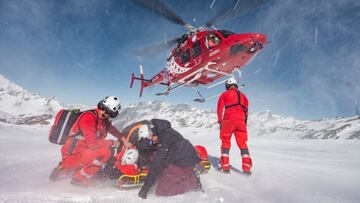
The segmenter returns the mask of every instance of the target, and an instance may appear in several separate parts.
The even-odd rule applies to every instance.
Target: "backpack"
[[[76,121],[80,116],[83,112],[80,111],[80,109],[72,109],[68,110],[62,109],[57,114],[55,118],[54,124],[53,124],[49,133],[49,141],[52,143],[62,145],[64,144],[69,136],[70,131]]]
[[[197,145],[195,146],[194,146],[196,153],[200,160],[199,164],[197,164],[195,168],[201,173],[205,173],[209,171],[211,166],[209,165],[211,165],[209,161],[208,153],[205,147],[201,145]]]

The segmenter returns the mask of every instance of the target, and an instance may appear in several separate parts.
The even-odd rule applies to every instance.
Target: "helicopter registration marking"
[[[211,57],[219,53],[220,51],[220,49],[218,49],[209,53],[209,57]]]

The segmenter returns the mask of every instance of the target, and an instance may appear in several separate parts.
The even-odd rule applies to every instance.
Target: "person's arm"
[[[245,109],[242,110],[244,110],[245,118],[245,122],[247,125],[248,115],[248,100],[245,94],[241,93],[243,94],[241,95],[243,99],[243,105]]]
[[[122,142],[122,143],[126,148],[130,148],[132,145],[132,143],[125,139],[125,135],[121,133],[118,129],[111,124],[111,122],[109,122],[108,125],[108,132],[114,136],[118,139],[118,141]]]
[[[108,132],[119,140],[123,140],[122,139],[124,136],[124,134],[123,134],[115,127],[110,123],[112,122],[109,122],[108,127]]]
[[[219,98],[217,107],[217,111],[218,123],[221,124],[222,122],[223,116],[224,102],[224,98],[223,93]]]
[[[141,198],[145,199],[147,195],[147,193],[153,185],[155,183],[157,175],[161,173],[162,173],[165,167],[166,161],[167,156],[169,148],[169,143],[167,142],[163,142],[165,143],[161,143],[161,144],[157,150],[154,155],[154,159],[149,168],[149,171],[143,186],[142,187],[138,194]]]

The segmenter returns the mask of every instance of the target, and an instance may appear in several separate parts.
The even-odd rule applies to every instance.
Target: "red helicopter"
[[[193,87],[200,97],[194,101],[199,102],[203,102],[218,95],[216,95],[205,98],[201,95],[197,87],[202,86],[210,88],[223,83],[224,81],[212,84],[216,80],[226,76],[232,78],[237,71],[241,75],[239,70],[252,60],[267,43],[266,35],[259,33],[250,33],[238,34],[225,30],[218,30],[212,25],[217,21],[226,19],[232,16],[233,9],[226,11],[210,20],[205,26],[216,29],[207,29],[203,27],[195,28],[184,21],[179,17],[170,9],[160,1],[152,0],[135,0],[135,2],[165,17],[171,21],[184,26],[189,32],[176,39],[171,40],[164,44],[159,45],[144,49],[136,54],[141,55],[145,55],[150,52],[156,52],[160,49],[175,45],[167,59],[165,68],[150,79],[144,79],[142,66],[140,64],[140,77],[136,77],[134,73],[131,74],[131,89],[135,80],[141,80],[140,98],[144,88],[158,84],[167,86],[166,91],[155,95],[168,95],[173,89],[183,86]],[[241,9],[252,9],[257,5],[247,2]]]

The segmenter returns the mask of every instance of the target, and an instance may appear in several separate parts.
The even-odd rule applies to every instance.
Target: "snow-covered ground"
[[[205,193],[195,192],[168,198],[158,197],[151,191],[146,202],[281,202],[359,202],[360,196],[358,190],[360,186],[360,117],[339,118],[325,119],[313,121],[302,121],[277,115],[267,111],[266,112],[252,113],[249,118],[249,146],[254,165],[252,177],[248,177],[235,173],[229,175],[221,174],[213,169],[201,177]],[[49,173],[57,164],[60,159],[60,146],[48,142],[48,132],[55,114],[59,108],[77,108],[86,109],[91,108],[83,105],[65,105],[55,98],[48,99],[36,94],[31,93],[0,75],[0,154],[0,202],[145,202],[136,196],[139,189],[125,190],[120,190],[108,182],[99,184],[93,188],[79,188],[72,185],[68,179],[53,183],[48,181]],[[150,101],[133,104],[123,108],[114,124],[120,129],[129,124],[138,120],[154,118],[165,118],[171,121],[174,127],[193,143],[203,145],[207,148],[210,155],[218,157],[220,149],[220,144],[215,111],[197,109],[185,104],[173,105],[158,101]],[[239,169],[241,165],[240,153],[233,139],[233,146],[230,153],[231,163]]]
[[[0,123],[0,173],[0,202],[172,202],[293,202],[359,202],[360,198],[359,190],[360,186],[360,142],[356,140],[316,140],[280,139],[250,136],[249,145],[254,164],[253,175],[249,177],[234,173],[228,175],[217,172],[213,169],[201,177],[205,193],[193,192],[173,197],[157,197],[152,190],[146,200],[142,200],[137,197],[138,189],[120,190],[109,183],[104,183],[92,188],[79,188],[70,184],[68,179],[53,183],[48,181],[49,173],[56,165],[60,159],[60,147],[47,141],[48,126],[29,126]],[[218,132],[212,128],[200,130],[196,128],[186,127],[177,129],[194,144],[200,144],[206,146],[210,155],[215,156],[219,155],[219,145]],[[231,163],[240,169],[240,160],[239,151],[234,144],[231,151]]]

